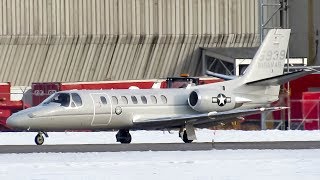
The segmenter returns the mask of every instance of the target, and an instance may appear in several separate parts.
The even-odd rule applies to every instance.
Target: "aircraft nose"
[[[24,120],[21,116],[13,115],[12,115],[7,119],[6,124],[7,126],[13,129],[18,130],[26,129],[26,127],[24,125]]]

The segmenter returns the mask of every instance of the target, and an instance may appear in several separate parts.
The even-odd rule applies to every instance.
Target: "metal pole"
[[[263,14],[263,0],[259,0],[260,10],[260,14],[259,12],[260,18],[260,43],[261,45],[264,37],[263,35],[264,31],[263,29],[265,28],[263,26],[264,22],[262,21],[264,21]]]
[[[202,57],[201,56],[202,62],[202,74],[203,76],[206,75],[206,70],[208,70],[207,67],[208,69],[206,61],[206,59],[205,55],[206,57],[205,52],[207,50],[201,49],[201,53]]]
[[[315,50],[314,41],[315,38],[314,33],[314,9],[313,4],[314,6],[314,1],[312,0],[308,0],[308,60],[307,65],[310,66],[314,65],[315,61]]]
[[[264,37],[264,14],[263,9],[264,7],[263,0],[259,0],[260,10],[260,45],[262,44]],[[261,115],[261,130],[265,130],[266,128],[266,118],[267,114],[264,112],[262,112]]]
[[[288,114],[288,125],[287,129],[290,130],[291,130],[291,106],[290,91],[291,91],[290,86],[290,82],[288,82],[287,87],[287,102],[289,109],[287,110]],[[285,0],[285,8],[284,6],[286,13],[286,28],[289,28],[289,11],[288,6],[289,8],[289,4],[288,0]],[[287,72],[289,72],[289,65],[290,53],[290,49],[289,47],[291,46],[288,46],[287,55]]]
[[[267,129],[266,122],[267,117],[268,113],[269,112],[262,112],[261,115],[261,130],[266,130]]]
[[[280,4],[279,11],[280,9],[279,15],[280,13],[280,27],[283,27],[281,28],[285,27],[284,24],[284,19],[285,21],[284,16],[284,6],[285,8],[284,0],[280,0]]]

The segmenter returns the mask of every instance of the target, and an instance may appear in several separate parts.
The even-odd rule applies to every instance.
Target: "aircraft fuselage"
[[[79,95],[82,101],[81,105],[72,105],[73,99],[65,106],[54,103],[43,103],[35,107],[25,110],[23,114],[18,112],[13,116],[16,118],[20,116],[20,130],[39,131],[37,130],[46,131],[48,127],[51,131],[80,130],[84,129],[103,130],[107,130],[128,128],[131,129],[133,125],[133,120],[141,117],[142,114],[143,118],[154,117],[163,117],[171,115],[183,114],[193,112],[198,114],[188,104],[188,97],[191,90],[181,89],[169,89],[164,91],[154,90],[109,90],[89,91],[89,93],[82,91],[76,91],[72,92]],[[26,110],[30,113],[25,113]]]
[[[188,101],[191,92],[195,90],[194,88],[188,89],[148,89],[144,90],[140,89],[136,90],[99,90],[85,91],[81,90],[56,93],[65,93],[70,96],[67,104],[63,104],[54,102],[49,102],[52,96],[39,105],[25,110],[21,113],[19,112],[13,115],[19,125],[18,130],[39,131],[54,131],[77,130],[106,130],[129,129],[135,129],[133,121],[141,119],[148,119],[166,117],[175,115],[196,114],[200,113],[192,108]],[[215,105],[214,111],[222,111],[229,106],[230,110],[236,107],[228,102],[222,106],[217,103],[219,94],[225,94],[228,96],[228,92],[220,91],[212,89],[212,96],[207,96],[209,103]],[[77,99],[72,96],[77,95],[81,98],[81,103],[76,103]],[[251,106],[259,107],[262,104],[251,104]],[[226,97],[232,99],[234,102],[234,97]],[[249,107],[247,103],[246,108]]]

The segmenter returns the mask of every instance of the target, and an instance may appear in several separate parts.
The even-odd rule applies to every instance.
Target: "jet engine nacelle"
[[[210,90],[199,89],[192,91],[189,96],[188,101],[189,105],[195,110],[199,112],[203,112],[221,111],[225,111],[233,109],[236,107],[235,96],[232,95],[232,94],[225,91],[221,91],[219,92],[214,90]]]

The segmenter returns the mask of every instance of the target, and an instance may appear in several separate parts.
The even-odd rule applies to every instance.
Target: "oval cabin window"
[[[138,102],[137,98],[135,96],[131,96],[131,97],[133,104],[137,104]]]
[[[153,104],[157,104],[157,98],[153,95],[150,96],[151,101]]]
[[[167,104],[167,98],[163,95],[160,96],[163,103],[166,104]]]
[[[128,100],[126,96],[121,96],[122,103],[124,104],[128,104]]]
[[[117,105],[118,103],[118,98],[116,96],[112,96],[112,104]]]
[[[145,96],[141,96],[141,100],[143,104],[147,104],[147,98]]]

